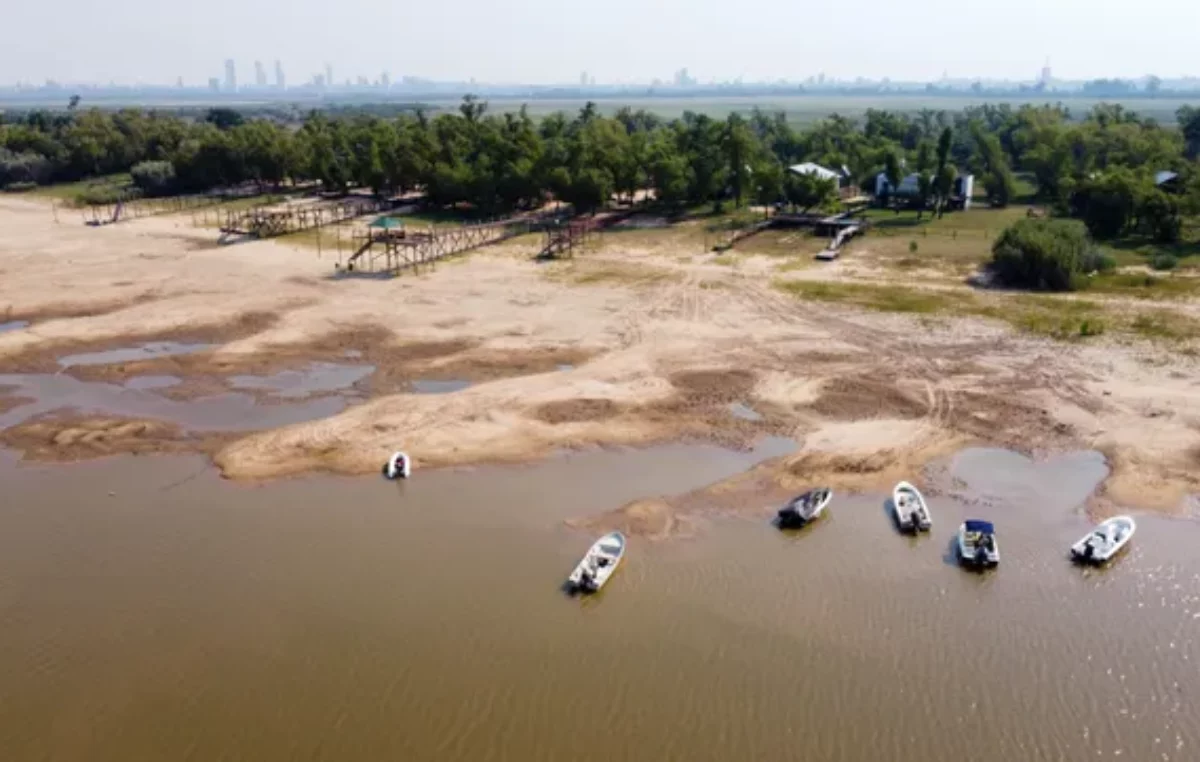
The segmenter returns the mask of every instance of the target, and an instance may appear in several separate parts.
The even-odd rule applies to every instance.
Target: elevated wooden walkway
[[[190,212],[213,207],[231,201],[258,195],[260,191],[256,189],[249,191],[235,191],[194,196],[170,196],[155,198],[132,196],[109,203],[91,204],[81,209],[84,223],[96,227],[163,214]]]
[[[397,274],[407,269],[415,270],[444,258],[496,243],[529,232],[535,223],[528,219],[514,218],[452,228],[413,230],[404,227],[377,230],[372,229],[364,236],[357,238],[354,252],[347,261],[345,267],[346,272]]]
[[[364,196],[341,199],[334,203],[317,206],[300,206],[292,208],[274,209],[269,205],[243,210],[227,210],[220,228],[220,243],[225,244],[244,237],[266,239],[318,228],[393,208],[397,203],[392,200]]]

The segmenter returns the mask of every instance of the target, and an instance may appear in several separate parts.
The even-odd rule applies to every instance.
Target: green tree
[[[928,171],[923,171],[918,174],[917,180],[918,182],[918,194],[916,200],[918,211],[918,219],[921,219],[933,192],[934,179]]]
[[[1139,199],[1147,189],[1147,183],[1129,170],[1124,168],[1117,168],[1097,174],[1080,182],[1071,200],[1074,213],[1081,218],[1092,236],[1101,239],[1113,238],[1122,234],[1133,220]]]
[[[1172,196],[1158,189],[1145,191],[1138,200],[1137,216],[1140,230],[1145,234],[1150,236],[1158,243],[1170,244],[1179,242],[1182,229],[1182,221],[1178,204]]]
[[[751,180],[750,163],[754,145],[754,138],[744,119],[734,111],[727,118],[721,138],[721,148],[727,162],[727,171],[732,194],[736,206],[740,207],[744,196],[749,189]]]
[[[213,125],[222,130],[228,130],[243,124],[245,120],[242,114],[238,111],[233,109],[222,107],[215,107],[208,110],[205,116],[205,121]]]
[[[889,205],[891,201],[891,197],[899,187],[902,179],[899,157],[897,153],[894,149],[888,149],[884,157],[884,173],[887,180],[888,186],[883,197],[882,201],[885,206]]]
[[[825,179],[813,174],[806,174],[789,172],[785,181],[785,194],[789,203],[805,211],[828,204],[837,199],[836,183],[831,179]]]
[[[993,245],[992,268],[999,280],[1007,285],[1042,290],[1063,291],[1078,288],[1082,283],[1080,276],[1093,270],[1112,266],[1095,252],[1083,225],[1077,221],[1052,219],[1031,219],[1018,221],[1003,231]]]
[[[1186,141],[1186,156],[1191,159],[1200,158],[1200,107],[1185,105],[1179,108],[1177,112],[1177,119],[1181,133]]]

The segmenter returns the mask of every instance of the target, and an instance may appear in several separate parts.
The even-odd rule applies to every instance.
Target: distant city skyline
[[[691,88],[707,86],[736,85],[756,86],[779,85],[816,87],[859,84],[910,85],[953,83],[962,86],[978,82],[985,85],[1034,84],[1048,87],[1057,82],[1077,83],[1106,79],[1140,82],[1148,80],[1200,81],[1200,76],[1185,75],[1167,78],[1149,72],[1133,77],[1102,76],[1093,78],[1055,79],[1048,56],[1041,67],[1024,77],[992,78],[953,75],[945,70],[936,78],[925,80],[862,76],[839,78],[820,71],[799,79],[778,77],[752,81],[741,78],[729,80],[701,79],[693,75],[687,66],[679,68],[667,80],[657,77],[628,81],[604,81],[586,70],[579,73],[577,82],[566,79],[555,82],[512,82],[480,80],[479,85],[494,86],[581,88],[614,87]],[[465,80],[447,80],[405,75],[394,81],[386,68],[374,78],[361,74],[346,77],[341,84],[334,79],[334,63],[326,60],[320,70],[290,87],[297,88],[317,86],[325,88],[356,87],[375,87],[390,88],[394,85],[419,83],[436,84],[477,84],[475,76]],[[230,58],[223,61],[223,76],[203,78],[187,85],[198,88],[217,80],[220,91],[229,92],[270,89],[285,90],[289,87],[282,60],[274,60],[274,81],[269,83],[265,66],[261,58],[253,61],[255,73],[253,86],[240,83],[237,76],[238,60]],[[184,87],[187,80],[181,75],[163,77],[160,81],[140,80],[130,83],[115,82],[60,82],[50,79],[39,82],[0,82],[0,88],[22,86],[27,88],[83,86],[90,87],[159,87],[173,81],[177,88]]]
[[[1152,72],[1167,80],[1200,72],[1193,36],[1200,25],[1200,2],[1179,0],[1009,0],[1002,9],[947,0],[918,0],[901,6],[887,0],[860,0],[851,13],[836,4],[770,2],[743,8],[712,0],[610,1],[601,13],[545,0],[400,4],[374,0],[346,0],[335,7],[315,0],[292,0],[285,8],[269,0],[213,0],[202,5],[165,4],[148,0],[112,0],[103,4],[66,0],[59,3],[10,3],[3,14],[10,33],[0,48],[0,78],[5,83],[117,83],[123,85],[184,81],[194,87],[222,74],[220,61],[235,60],[243,84],[254,82],[252,62],[280,60],[297,84],[324,73],[327,84],[365,76],[374,81],[382,71],[440,81],[543,85],[577,83],[581,71],[600,84],[669,83],[683,66],[697,82],[802,81],[819,72],[842,82],[860,77],[898,81],[937,81],[943,71],[968,79],[1037,81],[1046,56],[1052,57],[1056,79],[1137,78]]]

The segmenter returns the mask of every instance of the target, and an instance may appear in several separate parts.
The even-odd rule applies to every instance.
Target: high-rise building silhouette
[[[232,58],[225,61],[225,90],[232,92],[237,90],[236,64]]]
[[[380,81],[380,85],[384,90],[389,89],[391,85],[391,81],[389,73],[385,71],[381,73]]]
[[[265,88],[267,85],[267,76],[265,68],[262,61],[255,60],[255,85],[259,88]]]
[[[587,72],[583,71],[580,75],[580,86],[584,87],[588,86],[589,82],[589,76]]]
[[[277,89],[282,90],[286,89],[286,81],[283,68],[280,60],[275,60],[275,85]]]
[[[325,65],[325,76],[324,80],[327,87],[332,88],[334,85],[333,72],[333,68],[331,64],[327,63]]]

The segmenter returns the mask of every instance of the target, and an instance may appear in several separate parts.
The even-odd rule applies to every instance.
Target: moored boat
[[[903,531],[915,533],[919,531],[929,531],[932,526],[932,518],[925,500],[917,488],[908,482],[902,481],[896,485],[893,491],[892,505],[898,527]]]
[[[778,511],[777,518],[780,527],[795,527],[802,526],[820,517],[831,501],[833,494],[831,489],[822,487],[815,489],[792,498],[785,506]]]
[[[609,580],[622,559],[626,548],[626,540],[623,534],[615,531],[605,535],[596,541],[568,577],[567,586],[571,592],[593,593],[599,591]]]
[[[1071,553],[1074,560],[1083,563],[1103,563],[1109,560],[1124,548],[1132,538],[1136,530],[1136,522],[1130,516],[1115,516],[1101,523],[1091,532],[1072,546]]]
[[[960,526],[957,540],[959,557],[962,563],[979,568],[992,567],[998,565],[1000,558],[994,525],[990,522],[980,520],[968,519]]]

